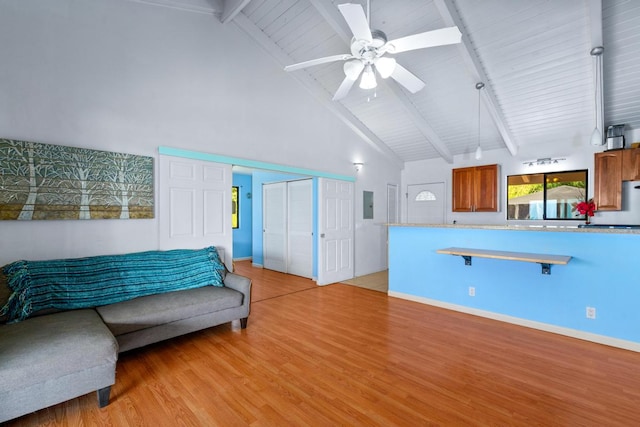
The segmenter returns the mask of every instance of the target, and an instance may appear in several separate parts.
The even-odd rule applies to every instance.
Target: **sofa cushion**
[[[118,352],[118,344],[114,337],[93,309],[84,309],[36,317],[22,322],[0,326],[0,389],[4,393],[9,393],[13,390],[20,389],[49,380],[62,377],[76,372],[110,363],[115,364]]]
[[[244,294],[229,288],[223,287],[204,287],[141,297],[95,308],[111,331],[116,336],[204,314],[242,306]]]

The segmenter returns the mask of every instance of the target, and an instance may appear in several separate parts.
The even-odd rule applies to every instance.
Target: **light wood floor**
[[[224,325],[120,355],[110,405],[99,410],[93,393],[12,421],[9,426],[43,425],[58,426],[94,425],[201,426],[409,426],[430,425],[453,426],[634,426],[640,421],[640,354],[398,299],[373,291],[341,284],[318,287],[310,280],[252,268],[249,263],[238,263],[237,271],[254,277],[253,303],[248,328],[242,331],[237,323]]]
[[[388,292],[388,270],[379,272],[354,278],[355,279],[348,280],[342,283],[354,286],[386,293]]]

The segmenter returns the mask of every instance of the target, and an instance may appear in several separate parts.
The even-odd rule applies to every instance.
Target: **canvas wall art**
[[[154,186],[152,157],[6,139],[0,139],[0,220],[112,219],[154,218]]]

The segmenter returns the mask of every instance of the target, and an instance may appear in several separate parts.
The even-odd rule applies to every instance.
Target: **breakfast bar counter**
[[[596,224],[576,226],[538,225],[503,225],[461,224],[416,224],[409,223],[405,224],[387,224],[392,227],[431,228],[475,229],[494,230],[529,231],[554,232],[589,233],[604,233],[627,234],[640,234],[640,226],[620,225],[600,225]]]
[[[640,300],[640,264],[632,259],[640,249],[640,230],[632,228],[579,228],[575,226],[538,226],[389,224],[389,295],[563,334],[606,344],[640,351],[640,312],[637,308]]]

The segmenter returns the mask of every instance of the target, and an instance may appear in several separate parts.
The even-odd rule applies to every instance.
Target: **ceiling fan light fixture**
[[[382,78],[385,79],[391,76],[394,71],[396,67],[396,61],[394,58],[386,57],[376,58],[375,65],[376,69]]]
[[[379,48],[383,46],[387,43],[387,37],[385,33],[383,31],[375,29],[371,31],[372,39],[372,43],[371,41],[370,45],[375,48]]]
[[[364,64],[359,60],[351,60],[344,63],[343,68],[346,77],[353,81],[357,80],[357,79],[364,68]]]
[[[362,75],[359,87],[362,89],[372,89],[377,87],[377,83],[374,72],[371,65],[366,65],[362,74]]]

